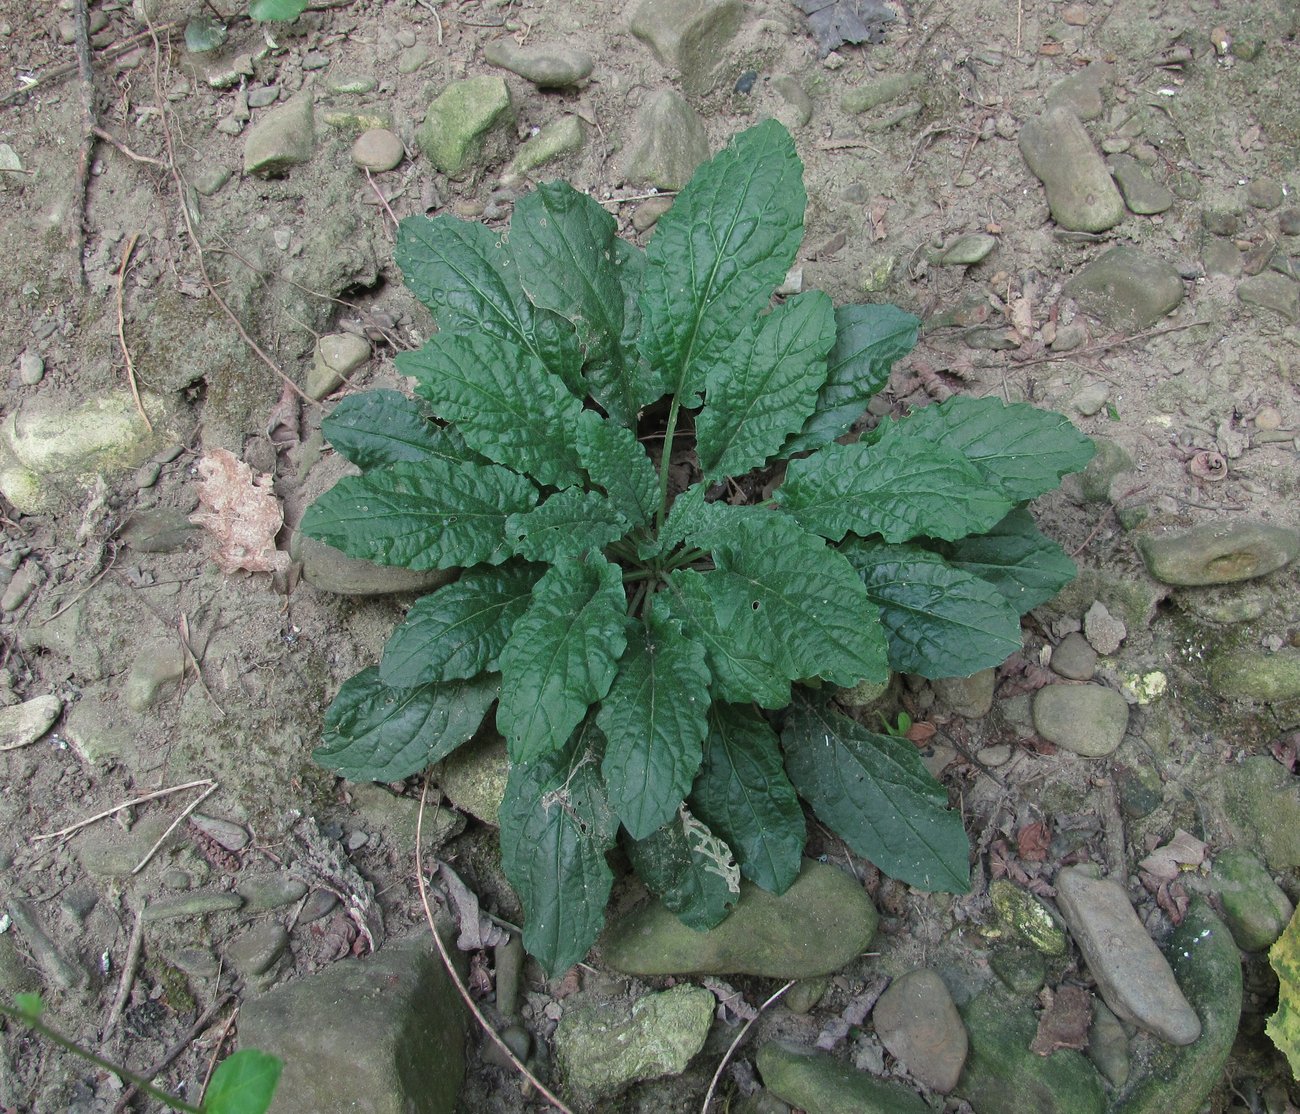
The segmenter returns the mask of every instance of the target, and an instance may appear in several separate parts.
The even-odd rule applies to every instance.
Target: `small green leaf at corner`
[[[1114,421],[1120,421],[1120,414],[1113,402],[1107,402],[1106,409],[1109,420]]]
[[[204,1114],[266,1114],[274,1097],[284,1063],[277,1057],[255,1049],[242,1049],[234,1053],[219,1064],[209,1083],[202,1106]]]
[[[250,19],[261,22],[293,22],[307,9],[308,0],[251,0],[248,7]]]
[[[44,1003],[39,993],[19,993],[14,995],[14,1004],[18,1011],[27,1019],[35,1020],[40,1017],[44,1009]]]

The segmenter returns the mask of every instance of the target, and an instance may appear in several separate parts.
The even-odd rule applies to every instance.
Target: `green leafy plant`
[[[308,0],[250,0],[248,7],[249,15],[252,20],[262,22],[293,22],[307,9]]]
[[[108,1071],[174,1110],[187,1114],[266,1114],[274,1097],[283,1065],[278,1058],[255,1049],[239,1050],[221,1062],[213,1073],[201,1105],[197,1106],[157,1088],[147,1080],[100,1056],[47,1025],[43,1019],[44,1003],[38,994],[25,993],[15,995],[13,1006],[0,1003],[0,1013],[24,1025],[68,1051]]]
[[[416,601],[387,644],[381,662],[345,682],[326,714],[318,762],[350,779],[399,780],[442,758],[477,733],[492,705],[512,763],[499,819],[503,866],[525,909],[524,945],[553,973],[580,959],[600,931],[613,877],[605,856],[620,834],[637,873],[690,926],[709,927],[728,915],[743,876],[779,894],[797,877],[806,835],[801,799],[851,847],[890,874],[927,890],[968,888],[968,846],[959,818],[909,742],[870,731],[835,706],[835,687],[886,679],[891,669],[940,678],[999,664],[1020,646],[1019,617],[1071,579],[1074,565],[1037,530],[1023,505],[1087,463],[1093,446],[1061,416],[991,399],[955,398],[844,441],[897,360],[915,345],[918,319],[887,304],[835,307],[813,291],[770,305],[800,246],[805,202],[801,166],[787,131],[771,120],[744,132],[693,176],[643,251],[617,237],[615,221],[597,202],[562,183],[544,184],[516,204],[507,236],[448,216],[404,220],[396,256],[410,288],[431,311],[440,330],[423,348],[396,357],[419,399],[380,390],[344,398],[323,424],[333,446],[359,468],[308,508],[301,530],[356,557],[421,570],[462,568],[459,578]]]

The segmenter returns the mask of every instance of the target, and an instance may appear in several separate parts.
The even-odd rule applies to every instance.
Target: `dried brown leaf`
[[[1082,1049],[1087,1047],[1092,1008],[1091,993],[1079,986],[1063,985],[1058,987],[1040,1018],[1037,1033],[1029,1048],[1036,1054],[1044,1057],[1060,1049]]]
[[[271,490],[271,476],[265,475],[255,477],[250,467],[227,450],[218,448],[204,455],[198,463],[200,510],[190,516],[190,521],[205,528],[217,541],[213,557],[221,571],[277,572],[288,568],[289,556],[275,548],[275,539],[283,524],[283,512],[279,501]]]

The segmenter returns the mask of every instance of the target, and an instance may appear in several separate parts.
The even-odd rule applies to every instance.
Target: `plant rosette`
[[[461,569],[459,578],[416,601],[385,647],[381,662],[345,682],[327,712],[318,762],[348,779],[392,781],[415,774],[475,736],[493,708],[512,763],[499,819],[503,868],[525,907],[524,945],[553,974],[581,959],[600,932],[613,879],[605,854],[621,837],[637,874],[689,926],[717,925],[736,902],[741,876],[779,894],[797,877],[806,836],[801,797],[820,820],[883,871],[923,890],[966,891],[970,853],[961,820],[909,741],[871,731],[835,707],[834,688],[884,680],[891,669],[938,679],[996,666],[1021,647],[1020,617],[1074,577],[1072,562],[1037,529],[1024,505],[1088,463],[1094,446],[1062,416],[1025,405],[960,396],[846,439],[917,334],[918,319],[890,305],[841,306],[814,290],[771,305],[801,243],[806,196],[794,143],[782,125],[769,120],[735,137],[679,194],[644,251],[617,237],[615,220],[594,200],[557,181],[517,201],[507,235],[447,216],[403,220],[396,256],[408,285],[435,317],[438,334],[395,360],[419,397],[381,390],[344,397],[322,426],[333,447],[359,468],[308,508],[301,530],[355,557],[418,570]]]

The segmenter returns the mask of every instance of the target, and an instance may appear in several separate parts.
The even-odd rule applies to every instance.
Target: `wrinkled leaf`
[[[276,549],[275,540],[284,523],[280,500],[273,493],[271,475],[254,476],[251,467],[225,449],[216,447],[198,461],[200,510],[190,516],[190,521],[205,528],[217,543],[212,559],[227,575],[238,571],[275,572],[288,568],[289,555]]]
[[[748,707],[715,703],[711,708],[702,766],[690,794],[690,805],[696,815],[733,848],[744,876],[770,892],[782,894],[799,874],[806,837],[804,816],[794,789],[785,772],[776,734],[766,720]]]
[[[730,848],[683,806],[672,820],[643,839],[630,839],[626,845],[632,865],[649,890],[688,927],[701,931],[715,927],[727,916],[740,894],[740,873]]]
[[[1279,979],[1279,993],[1278,1008],[1269,1018],[1266,1025],[1267,1034],[1277,1048],[1286,1055],[1294,1078],[1300,1079],[1300,911],[1291,918],[1282,934],[1269,950],[1269,963]]]
[[[986,534],[967,537],[954,543],[941,545],[938,550],[952,566],[969,572],[994,585],[1021,615],[1052,598],[1075,577],[1078,569],[1057,543],[1040,534],[1028,509],[1021,507],[1013,510]]]
[[[607,803],[599,775],[601,737],[598,729],[588,726],[560,747],[512,765],[499,814],[502,868],[526,911],[523,936],[525,947],[553,978],[584,957],[603,927],[605,906],[614,879],[604,854],[613,844],[619,823]]]
[[[595,719],[607,740],[602,769],[611,805],[634,839],[643,839],[668,822],[688,792],[703,757],[701,744],[707,730],[708,681],[704,647],[684,637],[679,624],[664,617],[663,607],[655,607],[642,623],[629,622],[627,649],[619,663],[618,673]]]
[[[878,604],[889,645],[889,663],[894,670],[934,678],[968,676],[984,668],[996,667],[1022,648],[1018,611],[991,583],[946,563],[940,555],[912,546],[893,546],[854,540],[840,550],[862,577],[869,597]]]
[[[469,569],[454,583],[446,585],[417,600],[386,643],[379,671],[384,684],[397,688],[412,687],[430,682],[462,679],[497,670],[497,660],[515,621],[527,610],[533,588],[544,570],[534,565],[510,561],[506,566]]]
[[[424,405],[393,390],[384,389],[344,396],[322,422],[321,431],[336,451],[365,471],[401,461],[410,462],[438,458],[458,463],[483,460],[468,447],[454,427],[440,427],[433,423]]]
[[[575,432],[575,441],[580,461],[594,484],[605,491],[613,505],[621,510],[632,526],[640,525],[654,518],[658,502],[657,479],[650,459],[632,431],[619,425],[601,419],[592,411],[585,410]]]
[[[420,570],[469,566],[480,563],[499,564],[510,555],[504,528],[509,515],[529,510],[537,501],[537,490],[529,480],[496,465],[456,464],[439,458],[416,462],[402,462],[358,476],[346,476],[307,509],[299,526],[302,532],[354,556],[384,564]]]
[[[947,793],[926,769],[915,746],[908,741],[870,732],[813,694],[797,693],[781,734],[789,778],[819,818],[849,845],[888,875],[922,890],[962,893],[969,891],[969,847],[959,813],[947,808]]]
[[[569,489],[556,493],[531,511],[511,516],[506,525],[507,535],[515,552],[528,560],[551,562],[562,556],[579,556],[589,550],[598,550],[624,535],[629,524],[619,509],[608,497],[598,492]]]
[[[624,624],[626,601],[619,569],[597,554],[582,561],[564,557],[556,562],[535,586],[528,611],[516,621],[501,656],[502,694],[497,714],[497,727],[506,739],[511,760],[518,763],[562,747],[592,705],[607,694],[626,644]]]
[[[240,1049],[221,1062],[213,1073],[204,1095],[202,1108],[205,1114],[262,1114],[269,1109],[277,1088],[283,1065],[279,1058],[256,1049]]]
[[[401,781],[446,756],[476,733],[497,694],[499,678],[492,673],[473,680],[424,685],[408,689],[393,689],[382,682],[377,668],[371,666],[346,681],[325,713],[322,743],[312,754],[317,763],[352,781]]]

